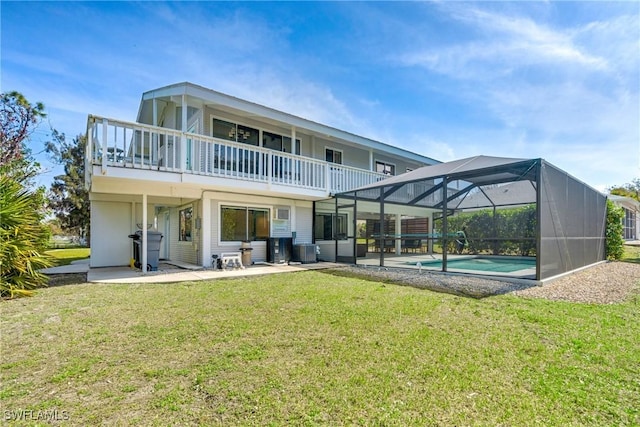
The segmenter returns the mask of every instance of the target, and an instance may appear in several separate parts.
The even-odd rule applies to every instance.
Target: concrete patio
[[[67,266],[55,267],[42,270],[43,273],[49,275],[87,273],[87,282],[96,283],[164,283],[220,279],[225,278],[234,278],[248,276],[296,272],[299,271],[338,268],[345,265],[335,263],[323,262],[304,264],[257,264],[241,269],[214,270],[188,264],[165,261],[160,261],[157,271],[143,273],[138,269],[125,266],[117,267],[89,268],[89,259],[76,261]]]

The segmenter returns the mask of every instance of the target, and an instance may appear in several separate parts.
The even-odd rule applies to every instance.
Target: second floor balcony
[[[90,171],[97,165],[105,174],[108,168],[125,168],[197,175],[209,177],[288,186],[323,193],[327,196],[337,193],[347,191],[388,178],[387,175],[312,158],[207,136],[136,123],[109,119],[96,116],[89,116],[87,133],[86,170]]]

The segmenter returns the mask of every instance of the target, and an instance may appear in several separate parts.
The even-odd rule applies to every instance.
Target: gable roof
[[[630,197],[624,196],[614,195],[610,195],[606,196],[615,204],[626,208],[632,210],[640,211],[640,202]]]
[[[247,115],[281,126],[295,127],[297,130],[316,135],[329,140],[335,138],[356,146],[365,147],[387,153],[397,157],[406,158],[425,164],[435,164],[440,162],[432,158],[395,146],[361,136],[307,119],[250,101],[229,95],[188,82],[181,82],[145,92],[142,96],[137,119],[140,123],[142,116],[150,114],[151,100],[163,98],[177,101],[183,95],[197,101],[202,105],[209,106],[235,114]]]

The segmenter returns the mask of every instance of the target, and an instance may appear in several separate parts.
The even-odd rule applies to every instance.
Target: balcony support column
[[[107,142],[108,134],[108,120],[105,118],[103,118],[102,123],[102,135],[101,148],[102,152],[101,165],[101,173],[105,176],[107,173],[107,167],[108,151],[107,153],[108,146]]]
[[[292,125],[291,132],[291,154],[295,154],[296,155],[301,154],[296,152],[296,127]],[[298,166],[297,162],[295,162],[291,165],[293,166],[291,173],[292,179],[294,182],[298,180],[294,177],[299,177],[300,175],[299,176],[300,171],[298,170]]]
[[[185,134],[187,130],[187,107],[186,96],[184,93],[182,96],[181,109],[182,107],[181,122],[181,131],[182,133],[181,137],[180,156],[180,170],[183,172],[187,171],[187,138]]]
[[[202,256],[201,265],[205,268],[210,266],[216,268],[211,263],[212,259],[211,257],[212,253],[211,244],[211,227],[212,223],[211,216],[211,198],[203,193],[201,200],[202,206],[202,217],[200,223],[201,228],[200,233],[202,245]]]
[[[130,215],[131,220],[130,229],[132,234],[135,233],[136,229],[136,206],[137,202],[136,201],[132,201],[130,206],[131,210]],[[132,252],[130,258],[133,260],[135,258],[135,254]],[[133,266],[133,261],[131,264],[132,268]]]
[[[331,194],[333,173],[332,171],[332,167],[327,163],[323,165],[323,166],[325,170],[324,176],[326,177],[326,183],[325,181],[326,186],[326,190],[327,194]]]
[[[141,257],[141,270],[143,274],[147,274],[147,261],[148,263],[147,254],[147,246],[148,242],[147,237],[147,194],[143,192],[142,197],[142,241],[140,259]]]
[[[153,126],[158,126],[157,107],[157,99],[155,98],[154,97],[152,102],[153,120]]]
[[[295,140],[296,142],[296,127],[294,126],[292,126],[291,131],[291,138],[292,144],[291,153],[294,154],[298,154],[295,150],[296,145]]]

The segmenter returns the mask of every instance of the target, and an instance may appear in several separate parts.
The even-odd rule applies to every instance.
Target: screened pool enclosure
[[[330,245],[336,261],[369,266],[397,267],[533,279],[539,281],[605,260],[605,234],[606,200],[605,196],[542,159],[518,159],[477,156],[451,162],[428,166],[344,193],[336,194],[334,199],[316,203],[315,239]]]

